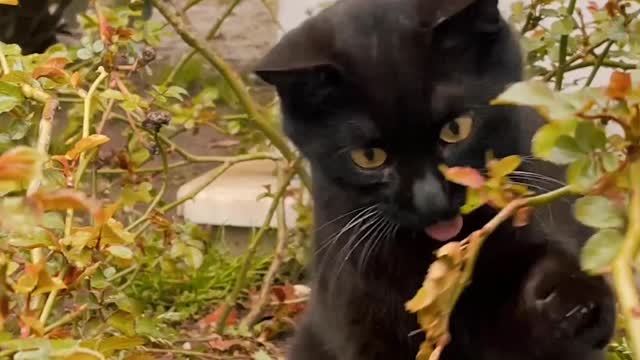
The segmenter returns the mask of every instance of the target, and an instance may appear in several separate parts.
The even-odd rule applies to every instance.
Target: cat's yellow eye
[[[470,134],[472,129],[473,123],[473,118],[469,115],[463,115],[448,123],[444,125],[440,132],[440,139],[448,143],[457,143],[466,139]]]
[[[351,154],[352,161],[358,166],[364,169],[368,169],[369,170],[379,168],[385,164],[387,160],[388,156],[386,152],[379,148],[363,148],[359,149],[353,150],[352,149]]]

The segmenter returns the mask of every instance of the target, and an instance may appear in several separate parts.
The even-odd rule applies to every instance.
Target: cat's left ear
[[[329,56],[333,47],[330,34],[322,29],[318,29],[316,23],[307,23],[287,33],[261,60],[254,69],[254,73],[268,83],[277,87],[284,86],[300,77],[312,74],[339,70]]]

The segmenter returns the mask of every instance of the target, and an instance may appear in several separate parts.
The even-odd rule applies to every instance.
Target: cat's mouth
[[[455,217],[449,220],[441,221],[429,226],[424,229],[425,233],[430,237],[435,240],[444,242],[452,239],[458,235],[461,231],[463,227],[463,219],[461,215],[456,215]]]

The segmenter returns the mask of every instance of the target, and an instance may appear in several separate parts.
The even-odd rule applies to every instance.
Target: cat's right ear
[[[297,81],[311,77],[315,79],[330,77],[340,72],[338,68],[330,57],[332,45],[328,32],[316,29],[310,24],[306,24],[289,32],[264,56],[254,69],[254,73],[266,82],[278,88],[282,88]]]

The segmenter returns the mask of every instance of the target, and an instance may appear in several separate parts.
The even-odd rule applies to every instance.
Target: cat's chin
[[[457,215],[451,219],[438,222],[429,226],[424,229],[425,233],[431,238],[437,241],[444,242],[449,241],[457,237],[461,233],[464,223],[463,219],[461,215]]]

